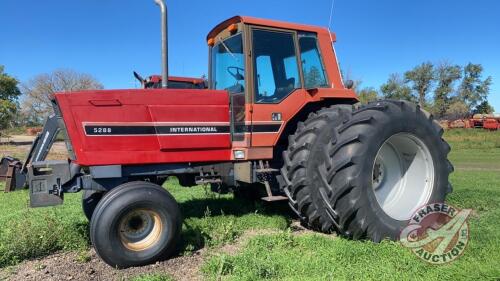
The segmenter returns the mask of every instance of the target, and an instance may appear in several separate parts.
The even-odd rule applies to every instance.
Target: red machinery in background
[[[494,131],[500,129],[500,118],[488,118],[484,120],[483,124],[483,128],[489,130]]]
[[[498,130],[500,127],[500,117],[490,114],[475,114],[472,118],[464,119],[459,119],[451,121],[445,120],[440,121],[440,125],[445,129],[456,129],[460,128],[467,129],[471,129],[477,128],[477,129]]]

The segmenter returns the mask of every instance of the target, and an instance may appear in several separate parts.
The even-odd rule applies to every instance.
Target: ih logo
[[[407,226],[402,231],[400,235],[400,241],[402,245],[412,250],[412,252],[425,261],[434,264],[443,264],[451,262],[455,260],[463,254],[469,239],[469,228],[467,220],[472,210],[468,209],[460,210],[444,203],[434,203],[420,208],[414,215]]]

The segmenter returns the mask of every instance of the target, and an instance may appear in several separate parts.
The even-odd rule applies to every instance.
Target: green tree
[[[0,65],[0,99],[3,100],[16,101],[17,99],[21,94],[21,93],[18,87],[19,82],[14,78],[5,73],[4,72],[4,66]]]
[[[465,102],[456,97],[456,98],[451,99],[450,104],[446,112],[445,116],[449,119],[451,120],[464,118],[468,116],[469,115],[469,111],[467,106]]]
[[[12,101],[4,100],[0,99],[0,130],[7,129],[5,128],[9,127],[17,112],[17,108],[16,103],[10,102]]]
[[[378,94],[377,90],[372,87],[367,87],[369,88],[364,88],[357,92],[357,95],[361,103],[366,104],[370,102],[375,101],[378,99]]]
[[[482,64],[475,64],[469,63],[464,67],[463,74],[463,79],[461,84],[459,88],[459,97],[464,101],[467,106],[469,112],[487,99],[490,91],[490,87],[492,83],[492,77],[490,76],[483,80],[481,79],[483,70]]]
[[[494,108],[489,104],[490,103],[486,100],[482,102],[473,110],[473,114],[491,114],[495,112]]]
[[[313,66],[309,69],[309,71],[304,73],[304,75],[305,85],[308,87],[316,86],[320,86],[325,83],[322,82],[324,82],[322,78],[321,77],[321,73],[319,69],[317,67]]]
[[[14,118],[17,111],[17,100],[21,93],[18,87],[18,81],[4,72],[4,66],[0,65],[0,130],[7,128],[11,123]]]
[[[434,93],[434,99],[433,112],[437,117],[441,117],[445,115],[450,103],[451,95],[454,90],[453,86],[454,82],[460,79],[462,70],[460,66],[456,65],[451,65],[447,63],[443,63],[437,66],[436,73],[437,86]]]
[[[384,98],[391,99],[397,99],[410,101],[415,103],[416,99],[412,93],[411,88],[406,85],[404,81],[399,74],[391,74],[387,82],[381,86],[380,91]]]
[[[405,82],[412,82],[412,89],[415,90],[418,96],[418,102],[421,107],[426,107],[426,97],[431,88],[432,84],[435,79],[434,67],[432,63],[426,62],[405,73]]]

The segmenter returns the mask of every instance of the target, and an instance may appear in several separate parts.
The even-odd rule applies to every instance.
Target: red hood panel
[[[227,91],[197,90],[153,89],[146,90],[126,90],[92,91],[56,94],[56,99],[59,105],[79,164],[84,166],[120,164],[125,165],[138,164],[229,161],[231,153],[230,149],[231,143],[229,125],[229,103]]]

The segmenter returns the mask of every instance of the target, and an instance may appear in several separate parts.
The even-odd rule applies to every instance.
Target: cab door
[[[250,38],[252,51],[251,62],[253,67],[252,92],[251,147],[273,147],[284,127],[286,121],[290,119],[304,104],[306,92],[302,87],[303,83],[297,49],[297,33],[293,31],[256,27],[250,27]]]

